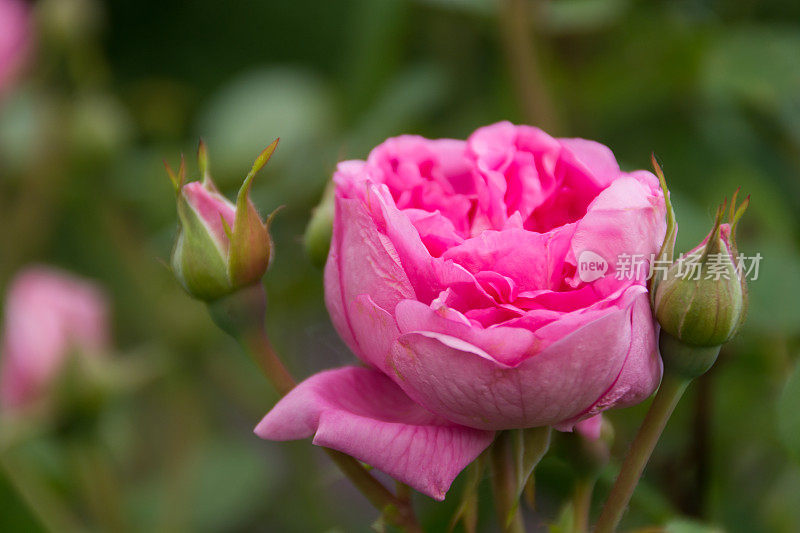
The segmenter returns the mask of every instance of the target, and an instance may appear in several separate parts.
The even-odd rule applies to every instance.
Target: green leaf
[[[483,476],[485,467],[484,456],[481,455],[469,466],[466,473],[467,477],[466,482],[459,506],[453,516],[448,529],[451,533],[459,522],[462,524],[466,533],[475,533],[477,530],[479,501],[478,503],[478,489]]]
[[[209,160],[207,147],[205,143],[201,137],[198,146],[198,150],[197,155],[199,172],[204,185],[210,180]]]
[[[505,516],[505,522],[507,526],[511,525],[517,513],[519,505],[519,500],[525,488],[527,480],[533,473],[536,466],[549,448],[551,431],[551,427],[539,427],[526,429],[508,430],[499,433],[489,450],[493,474],[492,480],[498,512]]]
[[[533,473],[536,466],[544,456],[549,449],[551,437],[551,429],[548,425],[543,427],[515,430],[515,436],[514,441],[516,461],[516,474],[517,496],[519,498],[524,490],[528,480]]]
[[[252,167],[245,180],[245,182],[242,187],[242,190],[247,190],[244,192],[249,192],[250,183],[256,174],[264,167],[271,157],[275,150],[279,141],[279,138],[273,141],[270,145],[261,152],[254,162]],[[240,190],[240,197],[242,194]]]
[[[176,194],[179,194],[181,189],[185,183],[186,173],[185,159],[182,153],[181,156],[181,161],[177,175],[165,159],[164,164],[168,175],[173,185],[174,190]]]
[[[798,364],[789,378],[778,403],[778,428],[781,441],[796,461],[800,462],[800,364]]]

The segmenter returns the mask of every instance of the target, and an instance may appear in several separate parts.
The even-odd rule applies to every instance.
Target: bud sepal
[[[721,345],[711,346],[696,346],[687,344],[666,332],[662,330],[659,337],[659,350],[661,354],[665,371],[682,379],[691,380],[704,374],[715,364],[721,349]]]

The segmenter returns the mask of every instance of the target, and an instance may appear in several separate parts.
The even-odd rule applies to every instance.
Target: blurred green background
[[[301,239],[311,211],[339,159],[364,158],[372,146],[397,133],[464,138],[475,128],[502,119],[538,125],[555,134],[596,139],[611,147],[625,169],[646,168],[653,150],[663,163],[678,214],[680,250],[688,249],[708,232],[714,207],[740,185],[753,199],[740,230],[740,250],[763,255],[759,279],[752,283],[749,321],[712,371],[693,386],[670,423],[625,519],[626,529],[665,524],[678,515],[731,532],[800,531],[800,387],[797,359],[800,309],[800,3],[789,0],[700,1],[570,0],[298,0],[290,1],[46,0],[33,4],[38,28],[35,60],[17,86],[0,100],[0,291],[27,263],[50,263],[98,280],[113,298],[115,357],[143,359],[158,369],[144,385],[115,399],[102,413],[87,448],[103,450],[103,463],[77,464],[61,432],[43,432],[6,454],[13,467],[0,474],[0,531],[37,531],[41,512],[61,517],[65,528],[114,530],[120,518],[130,531],[366,531],[376,513],[309,442],[271,443],[256,439],[251,428],[278,398],[235,344],[213,326],[203,306],[185,296],[165,266],[176,230],[174,199],[161,160],[176,166],[181,152],[187,154],[190,176],[197,178],[193,155],[201,135],[209,146],[212,172],[221,188],[232,196],[258,152],[279,135],[279,149],[255,182],[254,200],[263,213],[285,204],[272,228],[278,254],[266,280],[269,297],[268,328],[293,373],[300,377],[354,360],[332,330],[323,304],[321,271],[306,258]],[[541,528],[554,521],[574,475],[556,450],[538,468],[536,511],[528,509],[530,527]],[[460,478],[442,505],[418,497],[421,519],[431,531],[445,530],[458,501]],[[647,406],[610,413],[616,428],[615,460],[620,459]],[[33,480],[42,499],[31,506],[15,489],[20,478]],[[86,490],[75,467],[120,489]],[[481,530],[494,530],[489,494],[481,505]],[[602,476],[595,498],[598,506],[616,471],[613,463]]]

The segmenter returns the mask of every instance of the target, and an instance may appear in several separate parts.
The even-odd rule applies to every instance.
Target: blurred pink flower
[[[662,370],[646,284],[647,268],[618,277],[617,263],[622,254],[648,256],[659,251],[666,229],[664,200],[656,177],[648,171],[623,172],[608,147],[585,139],[556,139],[536,128],[503,122],[476,130],[467,141],[404,136],[388,140],[373,150],[366,161],[341,162],[335,174],[336,202],[332,241],[325,273],[326,302],[336,330],[356,355],[372,369],[331,371],[308,379],[277,404],[255,430],[262,438],[281,440],[314,435],[315,442],[349,453],[436,498],[441,498],[460,469],[474,459],[491,441],[494,430],[550,425],[565,431],[606,409],[634,404],[648,397],[658,385]],[[581,272],[584,254],[605,268]]]
[[[6,409],[17,409],[38,400],[57,376],[68,355],[74,350],[94,356],[104,352],[108,344],[109,328],[106,298],[99,288],[90,282],[55,269],[37,266],[25,270],[12,281],[5,301],[2,349],[0,356],[0,404]]]
[[[12,83],[30,55],[32,44],[32,34],[30,10],[27,4],[20,0],[0,0],[0,93]]]

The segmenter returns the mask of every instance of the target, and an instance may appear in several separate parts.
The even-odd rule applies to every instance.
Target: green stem
[[[508,533],[525,533],[525,528],[523,518],[518,502],[518,494],[516,488],[516,475],[513,462],[513,449],[510,431],[504,431],[499,433],[490,450],[490,459],[493,473],[492,479],[495,507],[501,531]]]
[[[584,478],[577,481],[574,489],[573,498],[573,533],[587,533],[589,526],[589,519],[591,507],[592,494],[595,482],[593,478]]]
[[[285,395],[295,387],[296,383],[285,366],[279,358],[263,328],[257,328],[256,330],[245,333],[242,337],[241,342],[263,373],[281,396]]]
[[[624,460],[620,472],[604,506],[595,528],[595,533],[612,533],[618,525],[657,442],[668,420],[690,381],[689,379],[667,372],[642,424]]]
[[[417,533],[422,531],[415,516],[410,500],[396,496],[374,477],[353,457],[332,449],[324,448],[330,458],[368,500],[393,524],[410,533]],[[293,389],[296,383],[276,353],[263,327],[242,334],[240,341],[277,391],[283,396]]]

